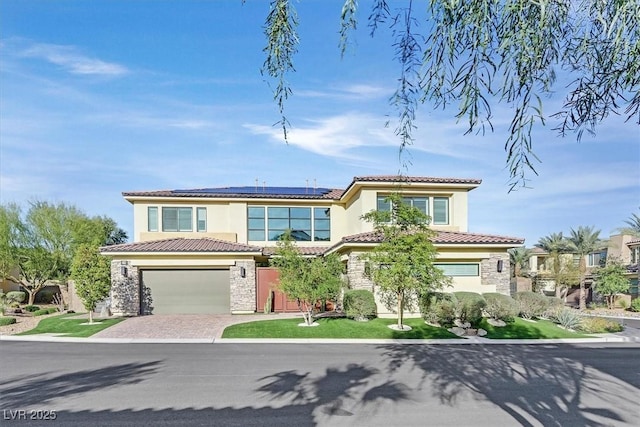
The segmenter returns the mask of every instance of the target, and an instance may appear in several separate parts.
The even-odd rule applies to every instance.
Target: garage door
[[[229,270],[143,270],[141,279],[143,291],[141,295],[143,313],[152,314],[205,314],[230,313],[230,279]]]

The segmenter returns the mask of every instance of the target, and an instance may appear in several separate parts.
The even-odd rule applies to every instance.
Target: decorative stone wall
[[[137,267],[133,266],[127,261],[111,261],[111,289],[110,293],[111,303],[111,313],[116,316],[136,316],[140,314],[140,295],[139,272]],[[121,267],[126,267],[126,275],[122,275]]]
[[[244,260],[242,261],[237,261],[235,266],[230,267],[230,307],[232,313],[252,313],[256,311],[257,298],[256,289],[256,268],[255,261],[251,260]],[[245,277],[241,277],[241,267],[245,269]]]
[[[364,289],[373,292],[374,290],[374,285],[372,281],[366,277],[365,270],[366,262],[359,257],[364,253],[360,252],[353,252],[349,254],[347,266],[347,278],[350,289]]]
[[[488,259],[483,259],[480,266],[481,272],[481,281],[482,285],[496,285],[496,292],[507,295],[512,295],[515,291],[515,286],[512,286],[510,274],[510,261],[508,253],[492,253]],[[498,261],[502,259],[502,272],[498,272]]]

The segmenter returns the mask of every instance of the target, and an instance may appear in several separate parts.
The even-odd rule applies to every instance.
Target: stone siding
[[[505,252],[506,253],[492,253],[488,259],[483,259],[481,263],[481,283],[484,285],[495,285],[497,294],[499,293],[512,296],[515,291],[515,286],[512,285],[510,274],[510,263],[509,254]],[[502,272],[498,272],[498,261],[503,260]]]
[[[137,267],[131,266],[130,262],[116,261],[111,261],[111,289],[110,293],[111,303],[111,313],[116,316],[136,316],[140,314],[140,293],[139,272]],[[126,267],[127,274],[123,275],[121,271],[121,267]]]
[[[366,277],[365,272],[366,261],[359,259],[363,252],[354,252],[349,254],[347,266],[347,278],[350,289],[364,289],[373,292],[374,290],[374,285],[372,281]]]
[[[255,312],[257,303],[256,286],[256,268],[255,261],[251,260],[237,261],[235,266],[230,267],[230,307],[232,313],[238,313]],[[245,278],[241,277],[241,267],[245,269]]]

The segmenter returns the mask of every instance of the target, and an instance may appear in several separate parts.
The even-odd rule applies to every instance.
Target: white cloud
[[[367,100],[382,97],[388,97],[392,90],[385,87],[368,84],[354,84],[342,86],[331,87],[324,91],[314,90],[296,89],[294,93],[296,96],[310,98],[319,98],[343,100]]]
[[[49,44],[42,43],[40,44],[34,44],[22,51],[21,55],[27,57],[43,59],[51,63],[62,67],[72,74],[89,75],[119,76],[129,73],[128,69],[120,64],[107,62],[94,58],[89,57],[81,53],[77,48],[73,46]]]

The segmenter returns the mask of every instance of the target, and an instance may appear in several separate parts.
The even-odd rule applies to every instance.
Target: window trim
[[[193,232],[193,207],[168,206],[162,206],[162,232]],[[165,222],[165,210],[170,210],[176,210],[176,229],[167,229]],[[188,210],[190,213],[190,220],[189,229],[181,229],[180,225],[180,211],[186,212]]]
[[[272,242],[277,240],[270,240],[270,235],[272,231],[283,232],[287,230],[291,230],[291,221],[309,221],[309,228],[300,229],[304,232],[309,234],[309,240],[293,240],[303,242],[327,242],[331,241],[331,206],[299,205],[247,205],[247,241],[264,242]],[[287,216],[270,218],[269,213],[269,208],[274,208],[287,209]],[[270,220],[278,220],[287,221],[289,228],[285,229],[277,228],[271,228],[269,225]],[[302,215],[292,216],[291,209],[301,209],[308,210],[310,216]],[[320,218],[316,218],[316,209],[320,209],[324,211],[329,210],[329,215]],[[251,222],[254,219],[254,226],[257,219],[262,221],[262,228],[251,228]],[[328,239],[321,239],[316,236],[316,231],[323,233],[328,233]],[[262,212],[262,216],[251,216],[251,209],[255,212],[256,208]],[[262,239],[254,239],[250,237],[252,233],[262,233]],[[327,228],[316,228],[316,221],[327,224]]]
[[[207,232],[207,208],[205,207],[196,207],[196,216],[195,220],[196,224],[196,232]],[[200,213],[204,212],[204,218],[200,220]],[[200,223],[202,220],[203,222],[204,226],[201,230]]]

